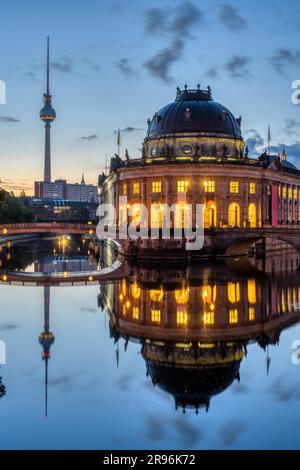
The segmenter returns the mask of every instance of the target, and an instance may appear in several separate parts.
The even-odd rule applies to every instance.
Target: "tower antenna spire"
[[[48,35],[47,40],[47,92],[46,90],[47,95],[50,95],[50,39]]]

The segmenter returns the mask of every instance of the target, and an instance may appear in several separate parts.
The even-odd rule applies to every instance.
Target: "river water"
[[[300,370],[296,341],[300,339],[300,276],[297,269],[299,257],[283,256],[276,260],[276,270],[265,262],[240,259],[182,267],[128,266],[129,276],[112,281],[72,286],[53,286],[50,278],[58,273],[89,272],[101,271],[107,264],[105,256],[87,240],[71,237],[32,240],[15,245],[10,243],[0,248],[0,257],[2,282],[0,286],[0,339],[6,347],[6,363],[0,367],[0,414],[1,418],[0,449],[292,449],[300,448],[299,434]],[[49,281],[41,285],[20,285],[29,273],[49,274]],[[18,273],[21,281],[12,285],[7,282],[7,273]]]

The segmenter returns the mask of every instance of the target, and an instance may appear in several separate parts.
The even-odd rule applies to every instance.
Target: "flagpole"
[[[270,155],[270,149],[271,137],[270,124],[268,127],[268,155]]]

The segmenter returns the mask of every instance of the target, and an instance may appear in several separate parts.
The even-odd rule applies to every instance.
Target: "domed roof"
[[[147,369],[154,384],[158,386],[163,390],[174,396],[176,407],[189,408],[200,408],[204,407],[208,410],[210,398],[223,392],[239,377],[240,362],[234,362],[222,366],[194,368],[180,368],[163,365],[152,361],[147,361]]]
[[[227,108],[217,102],[213,101],[210,88],[201,90],[199,85],[196,90],[188,90],[186,86],[183,91],[178,88],[176,100],[162,108],[159,112],[155,114],[149,125],[147,137],[152,138],[159,137],[160,134],[164,135],[168,134],[193,133],[213,135],[217,134],[231,138],[242,139],[240,123]]]
[[[292,170],[296,170],[297,172],[297,169],[295,165],[290,162],[286,161],[281,161],[281,162],[282,167]]]

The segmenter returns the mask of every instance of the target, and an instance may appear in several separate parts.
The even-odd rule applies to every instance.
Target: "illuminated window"
[[[138,300],[140,297],[141,290],[135,282],[134,284],[132,284],[131,288],[131,292],[133,299]]]
[[[215,191],[215,181],[211,180],[207,181],[205,181],[204,184],[205,192],[208,193],[214,193]]]
[[[293,196],[293,192],[291,187],[289,187],[288,192],[288,198],[291,199],[292,199]]]
[[[127,194],[127,184],[124,183],[123,186],[123,195],[126,196]]]
[[[125,317],[127,315],[127,311],[126,306],[124,303],[122,307],[122,312]]]
[[[282,191],[283,198],[286,198],[287,196],[287,190],[286,186],[283,186]]]
[[[254,307],[250,307],[249,310],[249,321],[254,321],[255,319],[255,309]]]
[[[132,317],[134,320],[138,320],[139,318],[139,308],[138,306],[134,306],[132,310]]]
[[[177,183],[177,187],[178,193],[186,193],[188,189],[188,182],[183,180],[179,180]]]
[[[152,309],[151,310],[151,322],[154,323],[160,323],[161,319],[161,312],[160,310]]]
[[[256,183],[252,182],[250,182],[249,186],[249,190],[250,194],[254,195],[256,192]]]
[[[278,197],[281,197],[281,187],[279,184],[278,189]]]
[[[176,290],[175,293],[175,299],[177,303],[184,304],[188,302],[189,296],[189,290],[188,288],[184,289],[184,288],[181,290]]]
[[[162,289],[160,290],[150,290],[150,299],[155,302],[160,302],[163,298],[163,291]]]
[[[249,279],[248,282],[248,299],[249,303],[254,304],[256,304],[256,283],[255,279]]]
[[[162,188],[161,183],[161,181],[153,181],[152,184],[152,193],[161,193]]]
[[[240,227],[240,208],[239,204],[235,203],[231,203],[228,208],[228,225],[231,227]]]
[[[239,182],[235,181],[230,181],[230,193],[233,194],[238,194],[239,192]]]
[[[212,304],[209,311],[205,311],[204,314],[204,325],[209,326],[215,325],[214,324],[214,305]]]
[[[133,194],[136,195],[140,194],[140,183],[138,182],[134,182],[133,185]]]
[[[297,200],[298,198],[298,193],[297,188],[294,188],[294,199]]]
[[[234,324],[238,323],[238,310],[236,309],[233,309],[229,310],[229,322],[230,324]]]
[[[210,303],[214,303],[216,300],[216,285],[213,286],[213,287],[209,285],[204,285],[206,286],[202,286],[202,296],[203,302]]]
[[[228,299],[230,303],[236,303],[240,301],[240,283],[238,282],[228,282]]]
[[[176,322],[178,326],[186,326],[187,324],[187,313],[185,309],[177,309]]]

